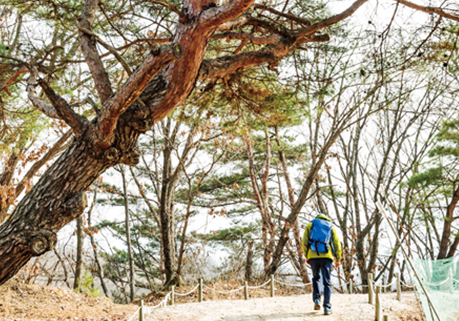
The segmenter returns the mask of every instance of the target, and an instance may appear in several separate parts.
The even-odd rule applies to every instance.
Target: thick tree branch
[[[214,78],[221,78],[236,71],[238,69],[262,64],[268,62],[275,61],[276,55],[271,51],[264,48],[255,52],[241,53],[236,55],[220,57],[215,59],[204,60],[200,69],[198,78],[202,80]]]
[[[404,5],[414,9],[417,10],[432,14],[437,14],[445,18],[446,18],[459,22],[459,16],[455,15],[449,13],[444,11],[443,9],[438,7],[422,6],[411,2],[406,0],[395,0],[398,2]]]
[[[93,77],[96,89],[103,104],[113,93],[112,88],[107,72],[104,67],[96,47],[96,41],[95,37],[83,31],[82,28],[83,28],[92,32],[92,25],[99,0],[86,0],[85,3],[82,15],[79,19],[79,36],[82,52]]]
[[[202,21],[205,21],[205,26],[218,26],[231,20],[236,18],[244,13],[253,4],[255,0],[232,0],[221,6],[209,9],[203,12],[201,16]]]
[[[257,51],[235,54],[214,59],[204,60],[201,66],[198,78],[202,80],[204,79],[219,78],[223,77],[236,71],[236,70],[266,63],[276,62],[284,57],[295,45],[295,39],[288,39],[277,36],[281,40],[274,44],[269,45],[264,48]],[[318,36],[310,37],[300,40],[298,44],[301,44],[309,42],[322,42],[330,40],[328,35],[320,35]]]
[[[250,15],[246,14],[244,14],[230,21],[224,23],[219,26],[218,25],[217,31],[230,31],[241,27],[247,24],[250,19],[251,19]]]
[[[219,34],[215,34],[211,37],[214,39],[240,40],[242,40],[250,41],[254,44],[258,45],[267,44],[273,44],[277,43],[281,40],[281,36],[277,35],[273,35],[266,37],[256,37],[249,33],[239,32],[227,32]]]
[[[111,99],[106,102],[102,108],[98,120],[98,136],[96,144],[103,149],[108,148],[112,139],[112,135],[117,123],[118,119],[126,110],[141,94],[146,87],[158,72],[166,66],[181,57],[182,53],[180,46],[176,44],[161,47],[161,48],[151,52],[138,68],[134,71],[126,82]]]
[[[76,137],[81,137],[85,130],[89,125],[89,121],[84,117],[76,113],[67,102],[52,89],[46,82],[39,78],[38,82],[42,88],[44,92],[52,104],[54,108],[60,119],[64,120],[73,130]]]

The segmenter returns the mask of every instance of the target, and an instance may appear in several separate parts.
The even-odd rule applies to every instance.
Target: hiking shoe
[[[313,302],[315,303],[314,308],[314,310],[320,310],[321,308],[320,303],[320,299],[317,299]]]
[[[333,312],[331,308],[324,307],[324,315],[331,315]]]

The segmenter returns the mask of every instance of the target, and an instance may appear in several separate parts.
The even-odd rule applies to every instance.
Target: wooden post
[[[351,277],[349,280],[349,294],[353,294],[353,280]]]
[[[203,292],[203,285],[202,278],[200,278],[199,281],[198,296],[198,301],[201,302],[203,301],[202,290]]]
[[[273,297],[274,297],[275,288],[273,287],[275,286],[274,281],[274,274],[271,275],[270,290],[270,296]]]
[[[398,273],[396,273],[396,282],[397,296],[397,300],[400,301],[401,301],[401,285],[400,274]]]
[[[373,295],[373,273],[369,273],[368,276],[368,290],[369,302],[370,304],[374,304]]]
[[[381,291],[382,293],[386,293],[386,289],[385,285],[386,285],[385,277],[383,274],[382,280],[382,284]]]
[[[139,321],[143,321],[145,320],[144,317],[144,301],[142,300],[140,300],[139,304],[140,308],[139,313]]]
[[[381,321],[382,313],[380,298],[381,288],[380,286],[376,286],[375,293],[375,321]]]
[[[175,291],[175,287],[173,284],[171,287],[170,305],[173,306],[174,306],[174,299]]]
[[[384,315],[383,317],[383,321],[389,321],[389,315]]]
[[[248,300],[249,297],[248,292],[248,286],[247,281],[245,281],[244,292],[245,300]]]

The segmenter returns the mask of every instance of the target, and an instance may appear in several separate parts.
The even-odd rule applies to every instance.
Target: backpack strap
[[[314,226],[313,220],[311,223],[311,229],[308,236],[308,241],[306,254],[306,258],[307,260],[308,253],[310,249],[311,243],[312,245],[311,236]]]

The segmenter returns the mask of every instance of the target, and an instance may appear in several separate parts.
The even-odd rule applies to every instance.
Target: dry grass
[[[132,305],[123,305],[115,304],[106,298],[94,298],[86,295],[73,292],[73,290],[54,287],[47,287],[36,285],[24,284],[16,280],[11,280],[0,287],[0,320],[77,320],[81,321],[124,320],[136,310],[138,306]]]

